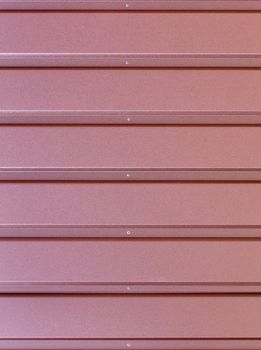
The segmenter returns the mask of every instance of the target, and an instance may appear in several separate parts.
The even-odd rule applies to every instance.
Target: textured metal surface
[[[212,293],[221,292],[261,292],[261,268],[260,257],[261,241],[226,241],[164,240],[131,240],[118,240],[112,241],[104,240],[3,240],[0,243],[0,292],[23,293],[81,293],[85,292],[94,293],[161,293],[208,292]]]
[[[261,180],[261,127],[231,127],[215,126],[205,127],[171,126],[167,127],[134,126],[14,126],[1,126],[0,131],[0,149],[5,151],[0,152],[0,180],[119,180],[124,181],[145,180]]]
[[[126,237],[180,237],[184,236],[219,237],[260,237],[260,229],[261,225],[259,205],[261,198],[261,183],[244,183],[240,184],[222,183],[207,184],[203,183],[127,183],[2,183],[0,185],[0,236],[47,236]]]
[[[156,339],[161,340],[170,339],[243,339],[248,340],[260,338],[261,324],[261,296],[208,296],[201,296],[55,296],[0,296],[1,319],[5,321],[1,324],[0,333],[0,339],[32,339],[36,340],[81,339],[102,339],[115,340]]]
[[[0,74],[0,123],[123,123],[127,124],[140,123],[260,123],[261,103],[261,70],[193,69],[119,69],[115,70],[107,69],[15,69],[1,69]]]
[[[145,9],[152,10],[260,10],[261,8],[260,0],[180,0],[132,0],[128,1],[120,0],[44,0],[0,0],[0,10],[93,10],[147,10]]]
[[[261,37],[261,13],[255,13],[213,13],[138,12],[125,13],[119,12],[36,12],[0,12],[0,66],[68,66],[119,66],[123,67],[138,66],[144,67],[155,66],[173,67],[177,66],[228,67],[261,67],[261,40],[256,39]]]
[[[0,350],[30,349],[151,350],[248,350],[261,348],[261,287],[260,272],[261,225],[260,212],[261,190],[260,161],[261,71],[261,46],[259,40],[261,29],[259,12],[178,12],[128,11],[133,10],[232,9],[259,10],[260,1],[200,1],[141,0],[121,1],[116,0],[66,1],[0,1],[0,10],[19,10],[0,12],[0,124],[0,132]],[[255,124],[255,128],[248,126],[137,126],[131,124],[176,124]],[[238,180],[242,182],[175,182],[171,180]],[[77,11],[77,10],[125,10],[121,11]],[[77,125],[31,125],[35,124],[81,124]],[[82,124],[117,124],[88,126]],[[223,67],[242,67],[228,70]]]

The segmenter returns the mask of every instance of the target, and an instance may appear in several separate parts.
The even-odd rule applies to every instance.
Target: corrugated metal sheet
[[[261,87],[260,0],[46,0],[0,0],[0,298],[0,350],[65,350],[124,350],[257,350],[261,348],[261,299],[260,258],[261,218],[260,214],[261,192],[260,162],[261,158]]]
[[[256,39],[261,36],[261,14],[233,12],[223,13],[187,13],[163,12],[159,13],[151,12],[102,12],[26,12],[22,13],[2,12],[0,16],[0,66],[81,66],[102,66],[109,67],[113,66],[128,67],[134,66],[147,67],[152,66],[173,67],[177,66],[242,67],[261,67],[261,41]]]
[[[178,293],[257,292],[261,291],[260,241],[224,240],[116,240],[54,240],[43,240],[32,239],[28,240],[1,240],[0,245],[0,292],[23,293],[86,293]]]
[[[261,100],[261,70],[239,69],[224,70],[204,69],[98,69],[0,69],[0,123],[115,123],[132,124],[144,123],[148,124],[155,123],[245,123],[260,124]]]

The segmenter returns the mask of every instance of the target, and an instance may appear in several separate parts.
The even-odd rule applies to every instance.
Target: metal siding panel
[[[152,66],[180,66],[245,67],[261,67],[261,41],[256,38],[261,36],[261,13],[185,13],[163,12],[159,13],[147,12],[131,13],[113,12],[26,12],[16,13],[0,12],[0,66],[81,66],[137,66],[145,67]]]
[[[261,185],[257,183],[228,184],[222,183],[211,184],[197,183],[153,183],[61,183],[4,183],[0,184],[0,236],[39,236],[134,237],[180,237],[184,236],[219,237],[260,237],[260,216],[259,205],[261,197]]]
[[[94,340],[104,339],[111,340],[138,340],[191,339],[239,339],[252,340],[260,338],[261,324],[261,296],[186,296],[65,296],[0,296],[0,302],[1,316],[4,321],[0,329],[0,337],[3,341],[8,339],[19,340],[63,340],[85,339]]]
[[[1,69],[0,74],[0,123],[122,123],[126,124],[139,123],[242,123],[260,123],[261,99],[261,70],[231,70],[167,69],[161,70],[155,69],[119,69],[115,70],[107,69],[34,69],[30,70],[22,69]]]
[[[130,181],[149,180],[234,180],[238,181],[247,180],[261,180],[261,127],[184,127],[172,126],[168,127],[130,126],[123,127],[109,126],[2,126],[0,130],[0,149],[5,151],[0,153],[0,180],[125,180]]]
[[[107,240],[35,240],[1,240],[0,245],[0,293],[19,293],[131,293],[180,293],[189,292],[197,293],[208,292],[212,293],[221,292],[261,292],[261,287],[260,273],[261,273],[260,257],[261,241],[214,241],[168,240],[130,241],[116,240],[112,242]]]
[[[236,0],[238,1],[230,0],[131,0],[129,1],[117,0],[52,0],[48,1],[44,0],[0,0],[0,10],[260,10],[261,8],[260,0]]]

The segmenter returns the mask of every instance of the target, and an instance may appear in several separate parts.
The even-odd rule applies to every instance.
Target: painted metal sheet
[[[0,180],[105,180],[135,181],[146,180],[150,181],[179,180],[232,180],[236,181],[253,180],[261,180],[261,127],[244,127],[204,126],[198,127],[180,126],[48,126],[1,126],[0,131]]]
[[[77,340],[84,342],[89,347],[103,349],[128,348],[141,349],[162,348],[160,344],[176,349],[181,347],[174,346],[175,341],[183,340],[183,349],[189,349],[193,339],[194,344],[193,348],[198,348],[197,341],[202,342],[210,341],[209,346],[214,343],[216,349],[220,340],[228,346],[229,342],[234,341],[234,347],[237,340],[240,346],[240,340],[248,341],[251,349],[251,340],[260,340],[261,324],[261,298],[257,295],[194,296],[189,295],[185,296],[48,296],[0,296],[1,317],[4,321],[0,329],[0,348],[11,348],[13,339],[15,345],[19,341],[21,346],[23,342],[36,345],[35,348],[53,345],[52,340],[61,349],[65,343],[67,348],[76,348]],[[74,343],[74,347],[70,347],[70,341]]]
[[[261,292],[261,260],[260,256],[261,242],[240,240],[227,241],[223,240],[130,240],[63,240],[0,240],[0,293],[153,293],[179,293],[256,292]]]
[[[261,118],[261,70],[256,69],[124,69],[1,69],[0,73],[0,123],[114,123],[119,124],[158,123],[227,123],[260,124]]]
[[[261,8],[260,0],[180,0],[121,0],[44,0],[0,0],[0,10],[260,10]]]
[[[0,236],[5,237],[122,237],[128,238],[151,237],[260,237],[261,231],[260,211],[261,189],[261,183],[142,183],[109,183],[85,182],[66,183],[62,182],[30,183],[1,182],[0,187]]]
[[[214,13],[194,12],[196,13],[154,12],[101,12],[0,12],[0,66],[58,66],[62,67],[69,66],[82,66],[157,67],[257,67],[261,67],[261,39],[261,13],[244,13],[240,12]]]

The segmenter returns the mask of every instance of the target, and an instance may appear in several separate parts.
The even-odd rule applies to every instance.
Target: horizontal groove
[[[123,238],[127,239],[134,238],[203,238],[261,238],[261,226],[207,226],[175,226],[171,227],[167,226],[148,226],[142,227],[129,225],[120,227],[116,226],[91,226],[69,225],[65,226],[59,225],[54,226],[50,225],[36,225],[32,226],[26,225],[0,225],[0,238],[48,238],[110,238]]]
[[[116,0],[54,0],[50,1],[40,0],[0,0],[0,10],[129,10],[197,10],[261,10],[260,0],[237,0],[239,1],[231,0],[155,0],[132,0],[128,1]]]
[[[33,68],[48,67],[46,68],[57,67],[63,68],[74,67],[82,68],[87,67],[93,68],[100,67],[110,68],[117,67],[125,67],[125,69],[141,67],[143,68],[178,67],[184,68],[188,67],[199,68],[245,68],[249,67],[256,68],[261,68],[261,54],[197,54],[149,54],[107,54],[64,54],[57,54],[51,53],[45,54],[41,53],[37,54],[24,53],[18,54],[6,54],[0,53],[0,67],[8,67],[13,68],[18,67]]]
[[[7,125],[18,125],[22,124],[29,125],[86,125],[121,125],[119,124],[128,125],[207,125],[261,125],[261,111],[222,111],[218,112],[208,111],[194,111],[196,112],[182,111],[132,111],[92,111],[88,110],[84,111],[72,110],[52,110],[48,111],[40,110],[0,110],[0,124]]]
[[[96,182],[100,181],[121,182],[140,182],[144,181],[155,182],[165,182],[172,181],[185,182],[183,181],[194,182],[228,182],[232,181],[235,182],[257,182],[261,181],[261,169],[224,169],[220,168],[216,169],[142,169],[135,170],[131,169],[100,169],[94,170],[73,168],[75,169],[56,169],[36,168],[32,169],[28,168],[6,169],[0,168],[0,181],[36,181],[40,182],[47,181],[89,181]]]
[[[155,340],[151,339],[147,340],[135,340],[131,339],[111,340],[112,339],[97,340],[79,339],[81,340],[61,339],[38,339],[7,339],[3,340],[0,340],[0,348],[7,350],[26,350],[30,349],[37,350],[53,350],[55,347],[63,350],[73,350],[76,348],[80,350],[90,349],[101,350],[110,350],[114,349],[119,350],[126,350],[127,344],[131,344],[131,348],[145,350],[157,349],[164,350],[173,350],[177,349],[188,350],[211,350],[209,349],[218,350],[259,350],[261,345],[261,339],[184,339],[170,339],[166,340],[162,339]]]
[[[68,283],[48,282],[0,282],[0,293],[23,294],[33,293],[38,294],[44,293],[45,294],[80,294],[84,293],[91,294],[160,294],[170,294],[191,293],[196,294],[209,293],[213,294],[220,293],[261,293],[261,283],[190,283],[155,283],[153,282],[144,284],[128,283],[123,284],[117,283],[77,283],[66,282]]]

